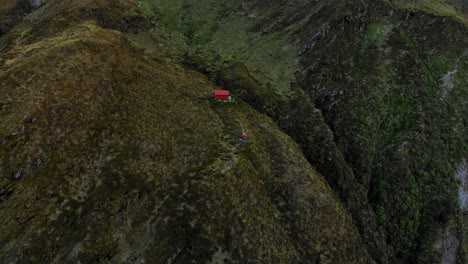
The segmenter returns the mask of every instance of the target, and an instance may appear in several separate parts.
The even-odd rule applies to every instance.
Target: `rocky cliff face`
[[[97,262],[208,263],[463,263],[466,259],[466,222],[459,167],[467,157],[466,102],[468,75],[468,31],[464,14],[444,1],[411,1],[411,5],[397,1],[246,1],[84,0],[50,1],[0,38],[0,93],[7,96],[0,98],[0,221],[0,257],[8,262],[29,263]],[[216,103],[209,98],[213,89],[230,88],[237,97],[233,104]],[[246,145],[237,140],[242,130],[247,130],[252,140]]]

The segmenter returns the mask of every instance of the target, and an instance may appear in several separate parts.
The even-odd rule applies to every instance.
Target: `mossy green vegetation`
[[[467,62],[466,53],[466,28],[457,23],[431,17],[426,19],[413,14],[413,18],[375,5],[369,20],[357,30],[334,36],[336,44],[331,46],[325,39],[322,46],[335,51],[332,55],[322,55],[320,46],[303,60],[305,65],[328,65],[324,67],[312,69],[303,85],[324,114],[325,120],[333,132],[337,144],[360,184],[368,190],[368,196],[380,225],[386,228],[386,241],[395,251],[395,258],[413,263],[427,263],[431,259],[440,258],[442,253],[435,253],[432,245],[439,239],[439,232],[452,220],[460,217],[457,194],[458,185],[453,176],[456,168],[467,154],[466,123],[466,108],[462,98],[466,98],[468,75],[458,70]],[[363,22],[350,20],[350,28]],[[452,42],[450,50],[443,46],[446,41]],[[434,27],[444,37],[434,35]],[[395,12],[390,17],[387,12]],[[327,78],[331,73],[335,78]]]
[[[180,1],[176,2],[163,0],[146,0],[143,7],[148,15],[154,18],[163,32],[167,32],[168,43],[178,43],[183,42],[187,48],[183,51],[189,58],[194,57],[203,58],[203,64],[207,71],[216,73],[220,69],[226,68],[235,63],[244,63],[254,77],[261,83],[281,92],[287,92],[290,87],[290,82],[297,67],[295,58],[298,51],[298,44],[289,32],[279,32],[267,34],[256,29],[257,25],[266,17],[260,12],[256,12],[247,7],[248,3],[236,1],[215,1],[211,0],[195,1]]]
[[[467,29],[459,19],[419,8],[417,13],[382,1],[201,1],[66,0],[52,2],[30,15],[0,39],[0,141],[0,226],[0,257],[8,261],[61,263],[65,262],[234,263],[259,262],[284,263],[430,263],[445,258],[446,234],[463,245],[462,222],[457,196],[458,181],[452,175],[467,154],[466,102],[468,75]],[[212,101],[213,89],[230,88],[236,100],[231,104]],[[461,264],[466,260],[466,249],[458,247],[456,256]],[[250,143],[238,141],[243,129],[249,133]]]
[[[386,0],[389,2],[396,5],[412,11],[420,10],[425,12],[439,16],[448,17],[456,20],[468,26],[468,18],[467,14],[463,12],[462,8],[460,8],[452,2],[447,0],[412,0],[408,1],[394,0]]]

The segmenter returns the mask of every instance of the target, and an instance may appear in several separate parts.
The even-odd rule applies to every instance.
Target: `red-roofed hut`
[[[230,100],[230,91],[228,90],[215,90],[214,93],[214,99],[217,100]]]

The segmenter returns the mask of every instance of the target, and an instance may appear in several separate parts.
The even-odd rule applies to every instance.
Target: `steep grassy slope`
[[[440,257],[432,250],[439,230],[460,216],[457,198],[457,184],[454,174],[459,165],[467,154],[466,124],[467,68],[467,28],[455,22],[421,13],[411,14],[383,5],[375,4],[369,6],[362,17],[345,18],[315,45],[302,60],[306,69],[305,80],[301,83],[323,114],[334,134],[334,140],[352,169],[355,176],[367,192],[378,218],[379,224],[386,228],[387,241],[395,250],[395,257],[410,262],[429,263]],[[317,154],[312,154],[312,159],[316,159]],[[461,232],[460,225],[457,232]]]
[[[388,0],[389,3],[395,4],[408,10],[420,10],[432,14],[439,16],[444,16],[449,17],[463,23],[467,24],[468,14],[468,2],[465,0],[416,0],[410,1],[392,0]]]
[[[273,35],[266,31],[261,31],[257,28],[259,22],[270,19],[276,15],[275,8],[257,7],[256,1],[216,1],[212,0],[190,1],[157,1],[149,0],[144,2],[143,10],[155,19],[167,35],[167,46],[177,45],[182,46],[186,45],[183,56],[189,60],[194,60],[207,71],[212,72],[227,67],[236,62],[241,62],[264,84],[283,92],[289,90],[291,78],[297,67],[296,55],[298,43],[290,40],[290,32],[275,31]]]
[[[466,226],[457,195],[461,180],[456,177],[467,157],[468,39],[466,15],[444,1],[317,1],[267,0],[227,1],[105,0],[93,1],[51,0],[0,39],[0,226],[0,256],[10,262],[118,262],[207,263],[247,263],[259,261],[274,263],[452,263],[466,263]],[[241,99],[235,104],[215,104],[208,99],[216,84],[232,90]],[[238,135],[246,128],[253,140],[251,144],[239,144]],[[279,130],[281,126],[300,146]]]
[[[168,31],[167,35],[176,36],[181,59],[208,72],[216,82],[239,92],[256,109],[273,117],[301,146],[307,158],[325,177],[350,212],[371,255],[380,262],[409,263],[432,263],[446,257],[437,244],[441,239],[463,264],[466,249],[458,247],[463,239],[461,217],[457,196],[458,183],[454,176],[463,159],[467,157],[466,116],[468,41],[466,14],[446,1],[275,1],[260,0],[229,2],[228,12],[223,12],[223,6],[212,1],[179,1],[179,6],[167,5],[168,1],[148,0],[144,10],[152,10],[158,27]],[[445,230],[456,230],[452,233],[457,242],[450,246],[442,236]],[[281,62],[260,59],[253,54],[275,54]],[[288,50],[295,51],[283,56],[276,43],[281,43]],[[295,61],[292,72],[285,60]],[[273,76],[282,71],[283,83]],[[213,59],[211,50],[220,55]],[[267,61],[267,67],[261,66],[260,61]],[[272,45],[256,46],[266,41]]]
[[[297,145],[269,119],[241,101],[234,104],[216,104],[209,99],[212,90],[217,88],[207,77],[173,62],[157,50],[151,54],[135,47],[121,32],[147,26],[145,20],[135,11],[136,3],[132,1],[65,1],[53,1],[30,16],[1,39],[0,64],[0,224],[0,258],[6,262],[25,263],[111,262],[186,263],[247,263],[258,262],[281,263],[372,263],[349,215],[326,182],[308,163]],[[252,143],[242,145],[237,136],[244,128],[250,133]]]

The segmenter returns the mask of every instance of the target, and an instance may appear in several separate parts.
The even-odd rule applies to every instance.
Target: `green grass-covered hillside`
[[[133,27],[132,23],[122,25],[120,21],[141,21],[132,1],[51,1],[2,38],[4,46],[0,54],[0,87],[2,96],[0,100],[0,226],[0,257],[7,262],[30,263],[136,263],[233,263],[260,262],[283,263],[317,261],[324,263],[372,263],[351,218],[326,182],[306,160],[296,143],[281,131],[275,123],[240,100],[230,104],[216,103],[211,98],[212,91],[219,88],[206,77],[173,61],[162,52],[146,53],[131,42],[122,31]],[[250,134],[251,143],[242,143],[238,140],[243,129]]]
[[[5,263],[296,263],[465,264],[467,260],[466,191],[468,67],[468,22],[464,1],[426,0],[405,1],[393,0],[298,1],[292,0],[190,0],[81,0],[16,1],[0,0],[0,259]],[[233,102],[213,101],[213,90],[230,89]],[[244,130],[250,136],[247,143],[239,140]]]

